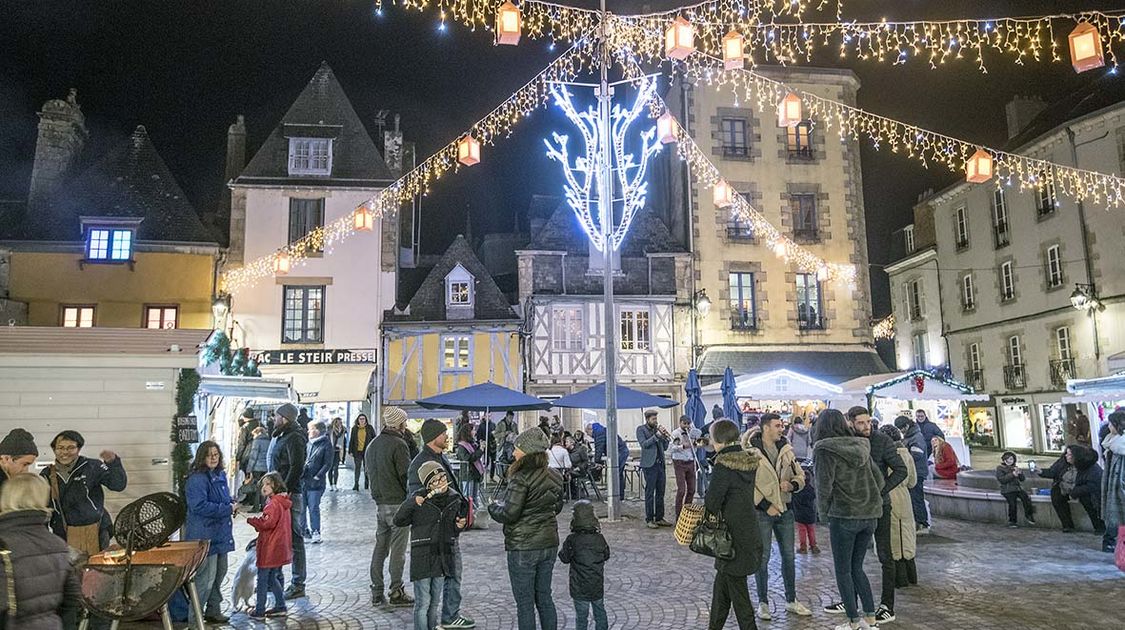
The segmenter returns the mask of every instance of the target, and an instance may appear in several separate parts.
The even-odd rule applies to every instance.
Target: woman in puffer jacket
[[[515,439],[514,452],[515,461],[509,469],[508,488],[504,499],[489,506],[489,515],[503,526],[508,572],[517,610],[517,630],[536,630],[536,613],[542,630],[557,630],[557,616],[552,597],[551,580],[559,545],[557,515],[562,509],[565,492],[562,476],[547,466],[548,438],[537,426],[523,432]]]
[[[915,563],[916,543],[916,529],[909,488],[913,487],[918,481],[913,458],[902,441],[902,433],[895,427],[889,424],[880,427],[880,431],[889,436],[895,442],[897,453],[903,460],[907,468],[907,479],[890,491],[891,507],[890,545],[893,558],[896,564],[896,587],[900,588],[917,584],[917,572]]]
[[[81,592],[79,581],[70,560],[67,543],[46,528],[52,510],[48,507],[49,483],[37,475],[25,473],[9,478],[0,494],[0,537],[7,546],[12,566],[11,575],[0,563],[0,601],[6,601],[14,588],[16,602],[6,602],[9,615],[8,627],[23,630],[55,630],[76,628]]]

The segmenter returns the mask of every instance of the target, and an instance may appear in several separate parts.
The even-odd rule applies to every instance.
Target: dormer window
[[[469,319],[473,317],[475,296],[475,278],[462,265],[458,264],[448,273],[445,280],[446,313],[448,319]]]
[[[332,159],[332,140],[321,138],[289,138],[289,175],[306,175],[327,176],[331,175]]]
[[[131,229],[93,227],[88,229],[86,243],[86,259],[93,261],[118,262],[126,262],[132,260],[132,250],[135,232]]]
[[[449,305],[467,305],[471,304],[471,289],[468,282],[460,281],[455,281],[449,283],[449,296],[448,301]]]

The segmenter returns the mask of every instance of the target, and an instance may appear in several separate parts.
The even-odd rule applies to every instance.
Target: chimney
[[[246,130],[244,116],[239,113],[235,122],[228,127],[227,143],[224,176],[224,187],[239,176],[246,163]],[[231,214],[231,191],[225,190],[221,198],[218,221],[222,230],[227,231]]]
[[[1037,96],[1031,96],[1025,97],[1015,96],[1005,107],[1009,140],[1015,137],[1027,127],[1037,115],[1045,109],[1047,105],[1043,99]]]
[[[45,202],[50,195],[65,179],[81,152],[88,134],[84,124],[84,116],[76,100],[77,90],[72,88],[65,100],[55,99],[46,102],[39,114],[38,134],[28,198],[29,207],[33,208]]]
[[[384,132],[384,160],[390,171],[397,177],[403,173],[403,135],[400,129],[400,115],[396,114],[394,120],[394,130]]]

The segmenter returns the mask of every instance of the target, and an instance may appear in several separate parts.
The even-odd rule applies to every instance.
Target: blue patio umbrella
[[[701,387],[697,371],[694,368],[689,370],[686,381],[685,390],[687,397],[685,405],[685,414],[690,417],[695,427],[702,428],[706,421],[707,411],[701,397]]]
[[[678,401],[662,398],[617,384],[617,409],[636,409],[652,407],[667,408],[678,406]],[[593,409],[606,409],[606,397],[605,382],[600,382],[586,389],[559,399],[553,402],[555,407]]]
[[[738,407],[736,397],[736,384],[733,370],[728,366],[724,372],[721,387],[723,402],[723,409],[725,417],[734,421],[740,425],[742,420],[741,413]]]
[[[486,382],[458,390],[437,395],[416,401],[418,405],[428,409],[464,410],[473,411],[512,410],[512,411],[547,410],[551,408],[551,403],[524,393],[501,386],[491,382]]]

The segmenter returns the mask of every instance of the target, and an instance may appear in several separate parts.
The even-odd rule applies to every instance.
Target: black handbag
[[[689,547],[695,553],[723,560],[732,560],[735,554],[733,543],[728,527],[722,516],[707,511],[692,537]]]

